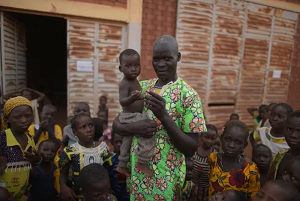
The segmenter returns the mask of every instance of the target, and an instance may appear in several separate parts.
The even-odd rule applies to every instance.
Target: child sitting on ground
[[[299,192],[300,192],[300,170],[299,172],[300,166],[300,156],[297,156],[288,162],[284,169],[284,173],[281,178],[284,181],[289,182],[294,185],[295,189],[296,187]]]
[[[209,155],[213,152],[213,146],[218,135],[218,131],[216,127],[213,125],[208,124],[207,126],[206,124],[207,130],[207,132],[203,132],[199,134],[198,141],[198,146],[197,151],[193,157],[192,159],[194,164],[193,169],[193,174],[192,181],[197,185],[198,189],[198,196],[197,200],[199,201],[203,201],[207,200],[208,190],[209,186],[208,171],[209,171],[208,160]]]
[[[62,136],[62,132],[60,126],[54,123],[54,119],[56,115],[58,109],[54,106],[49,104],[44,106],[41,113],[41,124],[39,124],[31,125],[28,130],[29,130],[29,134],[34,137],[33,138],[34,140],[37,145],[43,141],[48,139],[57,140],[59,144],[61,144]],[[55,180],[54,184],[57,191],[60,192],[60,188],[59,183],[60,172],[58,168],[55,170]],[[56,155],[54,161],[55,165],[58,167],[58,157],[60,150],[59,150]]]
[[[279,152],[275,155],[272,161],[269,172],[268,179],[268,180],[272,180],[279,179],[281,178],[284,172],[284,169],[289,161],[295,157],[300,156],[300,134],[299,130],[300,126],[300,110],[299,110],[290,114],[286,122],[285,130],[283,131],[285,136],[285,140],[287,144],[290,148]]]
[[[273,181],[269,181],[260,189],[256,195],[252,200],[253,201],[299,201],[300,199],[300,195],[296,188],[291,184],[280,180],[277,180]]]
[[[9,191],[5,188],[4,187],[0,187],[0,201],[12,201]]]
[[[38,165],[33,167],[31,170],[29,183],[32,185],[28,199],[28,201],[54,201],[58,194],[55,188],[54,187],[54,172],[57,168],[57,167],[54,163],[54,158],[56,154],[59,147],[59,145],[56,140],[52,140],[48,139],[49,140],[45,140],[40,143],[38,148],[38,152],[42,158],[42,162]]]
[[[128,191],[127,193],[126,184],[126,175],[119,173],[116,169],[119,163],[119,159],[118,158],[120,154],[120,149],[123,139],[123,137],[113,132],[112,133],[112,142],[114,149],[113,155],[112,158],[112,164],[113,164],[109,171],[109,176],[111,180],[110,182],[112,191],[112,194],[115,195],[118,200],[123,201],[129,201],[130,199]]]
[[[239,191],[231,190],[227,190],[229,191],[224,191],[223,193],[214,195],[209,201],[249,201],[249,200],[245,195],[245,194]]]
[[[73,130],[73,132],[77,137],[79,141],[71,145],[64,148],[59,157],[59,162],[61,169],[61,175],[60,179],[61,189],[61,199],[77,199],[80,201],[82,200],[82,193],[81,189],[79,185],[79,177],[81,169],[86,166],[93,163],[103,164],[107,168],[112,165],[111,156],[108,150],[106,143],[92,140],[94,139],[95,130],[92,119],[90,116],[84,113],[80,113],[73,118],[71,122],[71,126]],[[73,170],[72,173],[72,189],[67,186],[69,170],[72,165]]]
[[[110,194],[109,195],[110,190],[110,186],[108,173],[106,169],[101,165],[96,163],[94,163],[86,166],[82,169],[79,176],[79,180],[80,186],[82,189],[83,200],[86,201],[117,201],[116,197],[114,195]]]
[[[292,107],[289,105],[285,103],[281,103],[276,105],[272,108],[270,120],[270,125],[271,123],[272,128],[268,128],[264,127],[257,130],[254,132],[253,137],[256,142],[256,143],[260,142],[270,148],[271,151],[273,156],[280,151],[288,149],[289,147],[286,141],[284,136],[286,123],[288,117],[293,111]]]
[[[245,124],[239,121],[229,121],[225,126],[223,133],[221,137],[221,141],[223,153],[218,153],[214,152],[210,154],[209,159],[209,184],[210,182],[209,191],[209,197],[217,193],[221,193],[227,190],[235,190],[243,192],[250,199],[254,197],[260,188],[260,175],[257,168],[256,164],[252,162],[248,162],[242,157],[240,153],[247,147],[247,142],[248,138],[249,130]]]
[[[230,117],[230,120],[239,120],[239,115],[235,113],[232,113]]]
[[[261,178],[260,181],[262,186],[266,183],[269,169],[272,158],[272,154],[270,149],[266,146],[262,144],[259,144],[255,146],[252,151],[252,161],[257,164]]]
[[[119,115],[119,119],[121,123],[131,123],[148,118],[148,115],[143,111],[144,105],[144,96],[141,92],[141,87],[137,79],[140,73],[141,68],[140,65],[140,57],[138,53],[134,50],[130,49],[126,49],[121,53],[119,58],[120,64],[119,70],[124,74],[124,77],[120,84],[119,95],[120,99],[120,103],[123,108],[123,112]],[[156,136],[155,134],[150,138],[143,138],[137,135],[136,136],[138,143],[138,147],[135,151],[138,161],[136,167],[143,173],[149,177],[152,177],[153,173],[148,164],[148,162],[151,158],[153,156],[156,145]],[[129,135],[124,137],[119,158],[120,162],[117,171],[126,175],[126,176],[130,176],[130,172],[127,168],[127,164],[129,160],[130,151],[133,135]]]

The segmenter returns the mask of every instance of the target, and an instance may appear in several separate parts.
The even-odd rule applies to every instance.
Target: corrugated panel
[[[272,43],[272,47],[270,63],[269,69],[272,70],[290,70],[291,60],[292,53],[293,49],[293,45],[291,44],[279,43],[275,42],[277,43]]]
[[[259,40],[247,38],[245,40],[244,50],[244,54],[243,56],[242,65],[243,69],[248,70],[264,70],[266,69],[268,56],[269,42],[265,40]]]
[[[234,112],[234,105],[236,101],[237,83],[239,72],[240,61],[242,46],[242,39],[244,15],[244,1],[226,0],[224,1],[216,1],[215,8],[215,17],[213,41],[213,49],[211,57],[212,60],[211,65],[210,81],[208,82],[209,86],[207,89],[208,99],[208,104],[219,104],[219,106],[208,105],[206,116],[209,122],[214,122],[218,128],[220,130],[228,120],[231,113]],[[228,104],[232,104],[232,106],[227,106]]]
[[[257,107],[263,103],[278,102],[286,100],[286,96],[288,87],[288,80],[293,46],[293,42],[298,15],[294,13],[274,8],[270,6],[265,6],[246,2],[242,0],[217,0],[213,1],[205,0],[179,0],[178,7],[178,21],[176,35],[182,55],[182,60],[179,66],[178,71],[179,75],[185,79],[197,90],[203,101],[203,105],[206,109],[206,117],[209,123],[215,124],[220,128],[229,118],[230,113],[234,112],[239,113],[240,119],[250,126],[254,123],[252,118],[248,113],[247,108],[252,107]],[[281,78],[272,78],[273,70],[282,70]],[[231,104],[234,106],[227,106]]]
[[[264,102],[270,103],[275,102],[275,103],[286,102],[287,100],[288,84],[289,73],[287,72],[282,72],[280,78],[273,78],[273,71],[269,71],[267,81],[267,83],[266,90],[264,99],[265,98]]]
[[[262,104],[263,98],[265,79],[266,71],[268,64],[268,58],[272,25],[272,17],[274,13],[274,9],[270,7],[255,4],[247,3],[246,7],[247,11],[246,21],[245,36],[243,55],[241,62],[241,76],[239,82],[240,83],[239,90],[235,112],[239,114],[242,121],[251,127],[254,123],[253,118],[248,114],[247,108],[254,107],[258,107]]]
[[[253,125],[253,120],[247,111],[247,108],[253,107],[257,107],[262,104],[263,97],[265,74],[266,73],[262,71],[258,71],[246,70],[242,69],[242,74],[240,80],[240,84],[239,93],[237,99],[236,107],[235,112],[239,114],[241,120],[249,125]]]
[[[215,103],[224,104],[235,104],[236,98],[236,94],[237,80],[238,70],[220,69],[213,69],[212,72],[212,78],[210,84],[209,103],[212,103],[217,104]]]
[[[75,19],[68,19],[68,34],[69,41],[68,78],[69,81],[68,86],[68,112],[70,116],[72,114],[75,103],[83,101],[88,103],[90,106],[92,116],[96,116],[98,111],[99,99],[100,95],[104,95],[108,98],[109,118],[110,116],[109,123],[111,123],[116,116],[120,107],[119,104],[119,82],[121,79],[121,74],[118,69],[118,57],[120,53],[125,47],[125,28],[123,24],[106,23],[91,21],[86,21]],[[93,65],[92,72],[77,72],[77,61],[83,61],[91,61]]]
[[[70,19],[68,22],[68,46],[69,50],[68,61],[68,114],[73,115],[74,105],[79,102],[88,102],[93,112],[94,108],[94,76],[95,66],[94,62],[95,50],[95,41],[96,43],[95,34],[95,22],[83,21],[74,19]],[[93,65],[92,72],[81,72],[77,71],[77,61],[91,61]]]
[[[179,50],[182,54],[182,58],[178,66],[178,75],[185,80],[197,91],[201,98],[204,107],[205,107],[206,97],[206,91],[208,71],[209,61],[209,55],[211,43],[211,32],[213,16],[213,6],[211,1],[198,1],[182,0],[178,2],[178,13],[176,35],[178,42],[179,46]]]
[[[2,19],[1,28],[2,33],[1,50],[3,55],[2,62],[2,67],[3,73],[2,77],[3,81],[3,93],[8,93],[16,91],[21,88],[26,87],[26,31],[25,26],[13,18],[1,12],[1,21]]]
[[[17,64],[17,89],[23,88],[27,86],[26,64],[26,26],[20,23],[16,23],[16,40]]]
[[[99,66],[98,71],[99,75],[98,82],[98,97],[104,95],[107,97],[108,101],[107,105],[109,109],[109,122],[111,123],[117,115],[120,107],[119,102],[119,83],[123,75],[119,71],[119,65],[118,58],[120,53],[125,47],[123,41],[123,39],[125,36],[124,28],[122,24],[105,24],[99,23],[99,42],[98,46],[99,54]]]
[[[222,129],[227,121],[229,120],[230,116],[234,111],[234,106],[217,106],[213,107],[209,107],[206,114],[204,115],[209,116],[209,123],[215,125],[218,129],[220,134],[222,131]]]

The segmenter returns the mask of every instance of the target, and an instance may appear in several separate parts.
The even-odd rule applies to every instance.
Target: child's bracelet
[[[37,163],[34,165],[38,165],[42,162],[43,158],[41,156],[41,160]]]

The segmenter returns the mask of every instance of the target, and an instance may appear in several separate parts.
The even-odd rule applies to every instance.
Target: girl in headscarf
[[[33,139],[28,133],[28,129],[31,124],[33,120],[33,116],[32,103],[27,99],[19,96],[14,98],[9,99],[5,104],[4,109],[4,118],[2,122],[1,130],[0,135],[0,180],[5,187],[10,193],[14,200],[19,201],[21,200],[27,188],[28,184],[30,170],[32,165],[35,165],[41,162],[41,158],[38,154],[35,149],[35,144]]]

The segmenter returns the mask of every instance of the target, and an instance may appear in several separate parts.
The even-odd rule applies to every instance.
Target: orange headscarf
[[[1,131],[8,129],[8,125],[6,117],[11,113],[11,111],[17,107],[24,105],[26,105],[32,108],[33,110],[33,107],[31,103],[32,102],[27,99],[23,97],[19,96],[18,97],[12,98],[7,101],[4,106],[3,118],[1,127]]]

